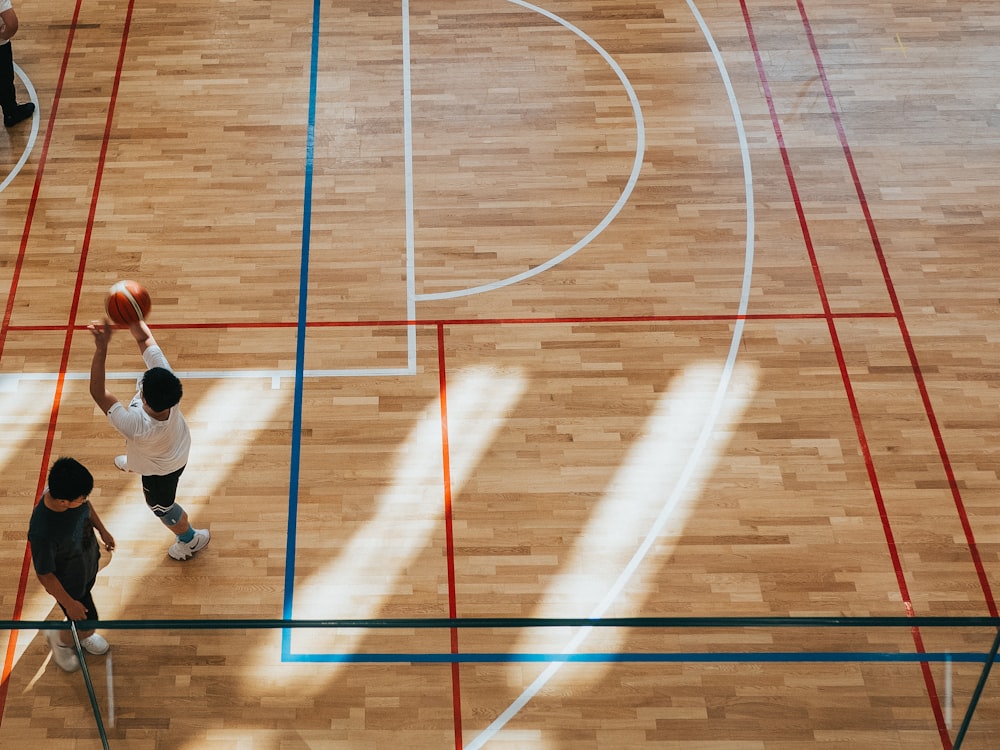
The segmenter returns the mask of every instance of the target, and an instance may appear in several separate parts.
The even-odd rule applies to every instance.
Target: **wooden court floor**
[[[94,589],[112,651],[86,661],[109,746],[134,750],[620,750],[639,748],[733,750],[998,748],[1000,677],[989,676],[971,722],[964,721],[997,629],[988,622],[908,625],[905,618],[998,616],[998,474],[1000,155],[1000,6],[986,0],[869,3],[807,0],[348,0],[223,2],[20,0],[14,50],[20,98],[38,101],[37,118],[0,134],[0,466],[0,620],[59,620],[25,556],[27,519],[53,459],[71,454],[91,467],[98,484],[91,498],[118,542]],[[123,445],[89,398],[90,321],[101,316],[104,291],[122,277],[146,283],[154,301],[149,323],[182,379],[195,448],[181,484],[181,502],[213,542],[189,562],[166,556],[169,536],[143,506],[138,479],[112,466]],[[37,628],[3,630],[0,748],[83,750],[103,746],[83,677],[57,669]],[[110,388],[129,399],[142,363],[124,333],[111,341]],[[386,627],[387,619],[506,618],[510,627]],[[542,618],[661,618],[642,627],[552,627]],[[274,630],[247,626],[257,620],[357,620],[355,628]],[[138,621],[234,621],[231,628],[137,627]],[[722,618],[696,628],[662,618]]]

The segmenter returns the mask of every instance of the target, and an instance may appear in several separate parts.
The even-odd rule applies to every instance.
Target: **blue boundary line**
[[[381,653],[359,654],[335,653],[313,654],[292,654],[286,661],[305,663],[403,663],[423,664],[456,663],[468,664],[491,663],[869,663],[875,662],[892,663],[921,663],[925,662],[986,663],[990,656],[984,653],[964,652],[957,653],[941,652],[919,654],[883,652],[795,652],[641,653],[612,653],[526,653],[518,654],[496,653]]]
[[[989,652],[928,652],[924,653],[847,651],[766,652],[762,651],[677,652],[509,653],[482,652],[448,653],[286,653],[282,661],[333,663],[537,663],[565,662],[596,663],[634,662],[657,663],[756,663],[775,662],[798,663],[849,663],[853,662],[932,663],[938,662],[992,664],[1000,660],[1000,632],[997,628],[999,617],[918,617],[630,617],[595,619],[583,618],[406,618],[375,620],[276,620],[272,619],[238,620],[150,620],[64,621],[0,621],[0,630],[89,628],[95,626],[113,630],[208,630],[281,629],[285,635],[296,629],[364,629],[415,630],[466,627],[475,629],[577,627],[587,623],[591,627],[614,628],[804,628],[851,627],[874,628],[899,627],[966,628],[991,627],[998,633]]]
[[[676,628],[709,628],[730,630],[738,628],[836,628],[855,627],[864,629],[879,628],[989,628],[993,633],[1000,629],[1000,617],[980,616],[918,616],[782,616],[702,617],[645,616],[590,618],[573,617],[555,618],[509,617],[441,618],[313,619],[200,619],[88,620],[74,621],[78,628],[90,628],[140,630],[215,630],[268,629],[363,629],[386,630],[413,629],[449,630],[456,628],[495,629],[570,628],[574,627],[667,629]],[[0,620],[0,630],[15,629],[69,629],[69,622],[41,620]]]
[[[291,619],[294,585],[297,520],[297,501],[299,485],[304,369],[311,225],[317,89],[320,15],[320,0],[314,0],[313,11],[309,102],[303,201],[303,222],[300,267],[295,378],[290,464],[288,516],[285,563],[283,614],[285,619]],[[291,649],[291,631],[285,628],[282,632],[282,661],[288,660]]]

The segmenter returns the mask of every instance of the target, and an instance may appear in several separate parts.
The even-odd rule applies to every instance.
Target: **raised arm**
[[[92,361],[90,383],[90,395],[106,415],[118,399],[106,388],[106,360],[108,347],[112,334],[112,327],[106,318],[102,323],[93,323],[87,327],[94,336],[95,350]]]
[[[156,341],[147,325],[143,320],[130,324],[129,328],[130,332],[138,344],[140,354],[144,353],[150,347],[156,345]]]

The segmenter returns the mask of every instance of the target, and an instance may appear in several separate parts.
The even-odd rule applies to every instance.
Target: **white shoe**
[[[97,633],[95,633],[88,637],[80,640],[81,647],[89,653],[96,655],[104,654],[109,650],[110,645],[106,639]]]
[[[73,648],[62,644],[57,630],[46,630],[44,633],[47,640],[52,651],[54,661],[62,669],[67,672],[73,672],[80,669],[80,665],[78,657]]]
[[[115,457],[114,462],[115,466],[121,471],[128,472],[129,470],[127,463],[127,455],[120,455]]]
[[[208,530],[196,530],[193,539],[187,543],[179,541],[176,542],[168,548],[168,554],[171,558],[182,561],[190,558],[197,552],[204,548],[210,542],[210,534]]]

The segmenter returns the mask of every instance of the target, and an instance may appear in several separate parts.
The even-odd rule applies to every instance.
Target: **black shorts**
[[[158,516],[174,504],[178,482],[181,475],[186,467],[181,468],[169,474],[160,476],[154,475],[142,475],[142,486],[146,503]]]
[[[96,576],[87,586],[84,595],[79,597],[75,597],[77,601],[84,605],[87,611],[85,619],[95,621],[99,620],[99,615],[94,603],[91,590],[96,581]],[[60,608],[69,620],[70,619],[63,606],[59,604]]]

